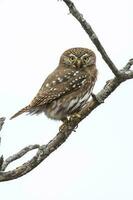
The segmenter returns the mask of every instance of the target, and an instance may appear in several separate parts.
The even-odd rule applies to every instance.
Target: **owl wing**
[[[85,84],[86,84],[86,77],[88,81],[88,79],[87,76],[85,72],[77,71],[76,70],[74,71],[67,69],[69,70],[65,70],[63,73],[57,70],[55,72],[48,76],[48,77],[35,97],[30,104],[30,108],[32,108],[38,106],[44,105],[51,102],[56,99],[60,98],[60,97],[70,93],[78,89]],[[90,84],[91,82],[91,77],[90,79]]]

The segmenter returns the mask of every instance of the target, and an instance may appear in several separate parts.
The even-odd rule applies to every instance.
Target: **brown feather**
[[[23,108],[13,115],[10,119],[11,121],[14,117],[15,118],[20,115],[24,113],[24,112],[28,112],[29,110],[29,106],[27,106]]]

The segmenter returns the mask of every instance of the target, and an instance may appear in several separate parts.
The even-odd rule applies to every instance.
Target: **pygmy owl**
[[[62,55],[60,59],[58,67],[47,77],[36,96],[33,99],[30,104],[22,109],[10,118],[12,119],[25,112],[32,114],[39,114],[43,112],[45,113],[47,117],[57,120],[64,120],[70,115],[79,111],[85,104],[89,98],[92,92],[97,76],[96,61],[96,57],[93,51],[86,48],[72,48],[65,51]]]

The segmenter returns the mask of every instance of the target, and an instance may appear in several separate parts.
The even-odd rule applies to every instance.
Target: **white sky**
[[[114,77],[102,59],[101,56],[77,21],[70,15],[66,6],[63,2],[55,0],[43,1],[45,0],[0,0],[0,87],[0,115],[8,117],[2,132],[2,136],[1,153],[6,157],[16,152],[27,145],[36,143],[45,144],[57,133],[60,122],[51,121],[43,115],[38,117],[34,116],[30,117],[24,115],[12,121],[7,120],[11,115],[30,102],[49,73],[53,71],[58,64],[60,55],[68,48],[79,46],[88,47],[95,51],[97,56],[97,66],[99,70],[99,77],[94,92],[97,93],[103,86],[107,80]],[[97,200],[133,200],[133,155],[132,104],[133,100],[132,87],[132,80],[123,84],[107,99],[105,103],[99,107],[87,118],[80,124],[78,128],[63,145],[34,170],[21,178],[10,182],[0,183],[0,195],[2,199],[7,200],[11,199],[28,200],[44,199],[51,200],[80,200],[84,199]],[[91,24],[106,50],[115,63],[119,68],[123,67],[129,59],[133,57],[133,18],[132,9],[133,5],[132,0],[114,0],[110,1],[102,0],[98,1],[80,0],[74,0],[76,6],[84,16]],[[10,169],[27,160],[33,155],[28,155],[19,162],[13,164]]]

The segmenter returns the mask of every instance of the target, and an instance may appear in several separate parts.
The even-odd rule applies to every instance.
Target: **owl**
[[[10,119],[12,119],[23,113],[35,114],[39,114],[43,112],[49,118],[57,120],[61,120],[63,121],[72,114],[77,112],[85,105],[89,98],[92,92],[95,83],[97,78],[96,57],[93,51],[89,49],[85,48],[72,48],[67,50],[61,55],[60,60],[58,66],[46,79],[42,85],[40,89],[29,105],[23,108],[11,117]]]

